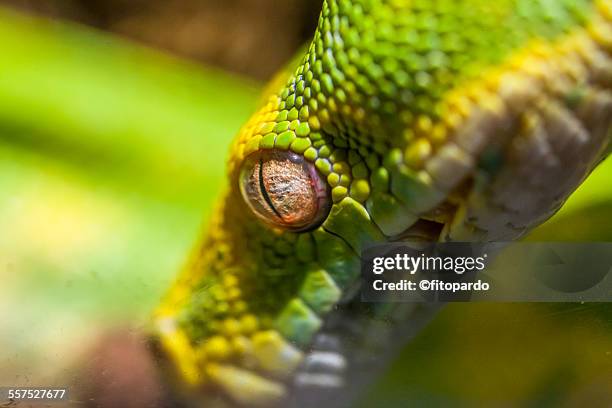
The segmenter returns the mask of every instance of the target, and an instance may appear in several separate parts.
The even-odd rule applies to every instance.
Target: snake
[[[604,0],[324,0],[312,42],[267,85],[259,108],[241,129],[230,146],[226,185],[211,219],[180,273],[153,314],[152,337],[163,356],[164,370],[178,396],[192,406],[221,407],[274,407],[349,406],[436,310],[431,305],[389,302],[365,303],[360,300],[360,256],[366,245],[393,242],[488,242],[517,240],[552,216],[609,152],[612,115],[612,2]]]

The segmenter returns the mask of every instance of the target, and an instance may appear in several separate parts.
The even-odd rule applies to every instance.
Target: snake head
[[[345,386],[352,374],[369,371],[373,353],[381,357],[406,335],[395,328],[406,326],[404,305],[373,306],[359,303],[360,253],[368,244],[395,241],[484,241],[517,239],[555,212],[601,158],[607,144],[612,112],[612,96],[605,88],[610,82],[610,9],[604,1],[597,6],[576,8],[567,2],[546,3],[558,12],[550,13],[534,8],[527,17],[510,2],[489,7],[487,2],[326,2],[312,44],[298,65],[242,129],[232,145],[228,167],[228,186],[208,231],[155,316],[158,337],[182,379],[196,395],[250,406],[289,405],[290,400]]]

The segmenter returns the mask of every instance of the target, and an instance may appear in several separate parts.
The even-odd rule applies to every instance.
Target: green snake
[[[424,321],[428,305],[366,304],[359,301],[359,252],[368,244],[396,241],[506,241],[518,239],[551,216],[607,154],[612,116],[612,2],[605,0],[325,0],[312,43],[296,63],[273,81],[259,111],[242,128],[231,147],[226,189],[204,237],[154,315],[155,335],[179,394],[204,406],[332,406],[346,404]]]

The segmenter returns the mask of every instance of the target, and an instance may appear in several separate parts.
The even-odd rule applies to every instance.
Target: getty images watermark
[[[372,259],[372,273],[376,275],[391,272],[397,272],[413,276],[417,273],[444,272],[460,275],[477,271],[482,271],[486,268],[487,253],[477,256],[451,256],[429,255],[422,253],[416,255],[405,253],[396,253],[391,256],[377,256]],[[475,282],[448,282],[438,279],[404,279],[388,282],[381,278],[372,281],[372,288],[377,291],[449,291],[455,293],[461,291],[486,291],[490,289],[490,284],[479,279]]]
[[[612,301],[612,243],[459,243],[395,243],[372,246],[365,249],[362,254],[362,300],[367,302],[480,301],[530,301],[557,302]]]

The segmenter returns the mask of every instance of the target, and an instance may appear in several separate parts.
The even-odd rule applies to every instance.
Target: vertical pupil
[[[260,191],[266,203],[275,214],[276,214],[282,221],[283,217],[278,211],[275,207],[266,189],[264,181],[264,171],[263,171],[265,164],[262,157],[259,160],[259,185]]]

